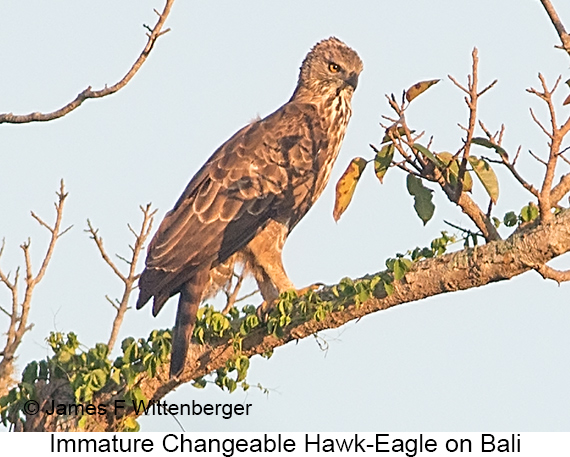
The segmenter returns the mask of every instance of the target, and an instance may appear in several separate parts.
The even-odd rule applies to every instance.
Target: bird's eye
[[[329,62],[329,67],[328,67],[330,72],[334,73],[338,73],[341,69],[340,65],[337,64],[333,62],[331,62],[330,64]]]

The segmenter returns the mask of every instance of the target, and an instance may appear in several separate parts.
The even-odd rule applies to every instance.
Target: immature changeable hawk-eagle
[[[139,279],[138,309],[154,296],[153,315],[157,314],[170,296],[180,293],[177,316],[174,329],[170,376],[178,376],[183,369],[200,302],[215,293],[223,284],[228,269],[237,261],[256,279],[265,302],[271,304],[281,292],[295,288],[283,269],[281,256],[283,245],[289,233],[307,212],[323,191],[340,148],[351,113],[351,100],[363,65],[357,53],[333,36],[316,44],[307,55],[302,64],[297,86],[290,100],[269,116],[245,126],[217,150],[192,179],[172,210],[167,213],[149,246],[145,269]]]

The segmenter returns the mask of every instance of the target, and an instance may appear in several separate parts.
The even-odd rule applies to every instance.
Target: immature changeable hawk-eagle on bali
[[[302,63],[297,86],[290,100],[275,112],[242,128],[215,152],[192,179],[172,210],[167,213],[149,246],[144,270],[139,281],[140,291],[136,307],[140,308],[154,296],[152,315],[157,314],[171,296],[180,294],[176,321],[173,333],[170,377],[181,375],[194,328],[198,307],[203,300],[212,296],[231,279],[227,272],[236,262],[244,265],[245,271],[255,278],[265,302],[270,306],[281,292],[295,288],[282,266],[282,248],[289,233],[317,200],[329,180],[331,169],[337,157],[351,114],[351,100],[363,65],[356,52],[336,38],[332,37],[315,44]]]

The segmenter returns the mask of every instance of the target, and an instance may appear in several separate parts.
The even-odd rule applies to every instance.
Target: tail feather
[[[170,378],[178,377],[182,374],[195,325],[197,312],[200,304],[202,295],[208,279],[209,267],[200,271],[195,275],[186,283],[181,287],[175,326],[173,331],[171,363],[170,366]]]

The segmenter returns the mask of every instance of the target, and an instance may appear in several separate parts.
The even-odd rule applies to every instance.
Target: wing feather
[[[318,175],[318,156],[326,141],[326,133],[315,120],[314,106],[288,103],[266,118],[251,124],[240,130],[214,153],[190,182],[172,210],[165,217],[149,246],[146,262],[146,269],[139,281],[141,291],[137,307],[142,306],[151,296],[155,296],[156,313],[168,297],[180,291],[180,287],[193,276],[198,269],[205,267],[210,268],[224,261],[247,244],[270,220],[275,219],[293,227],[312,204],[310,194]]]

